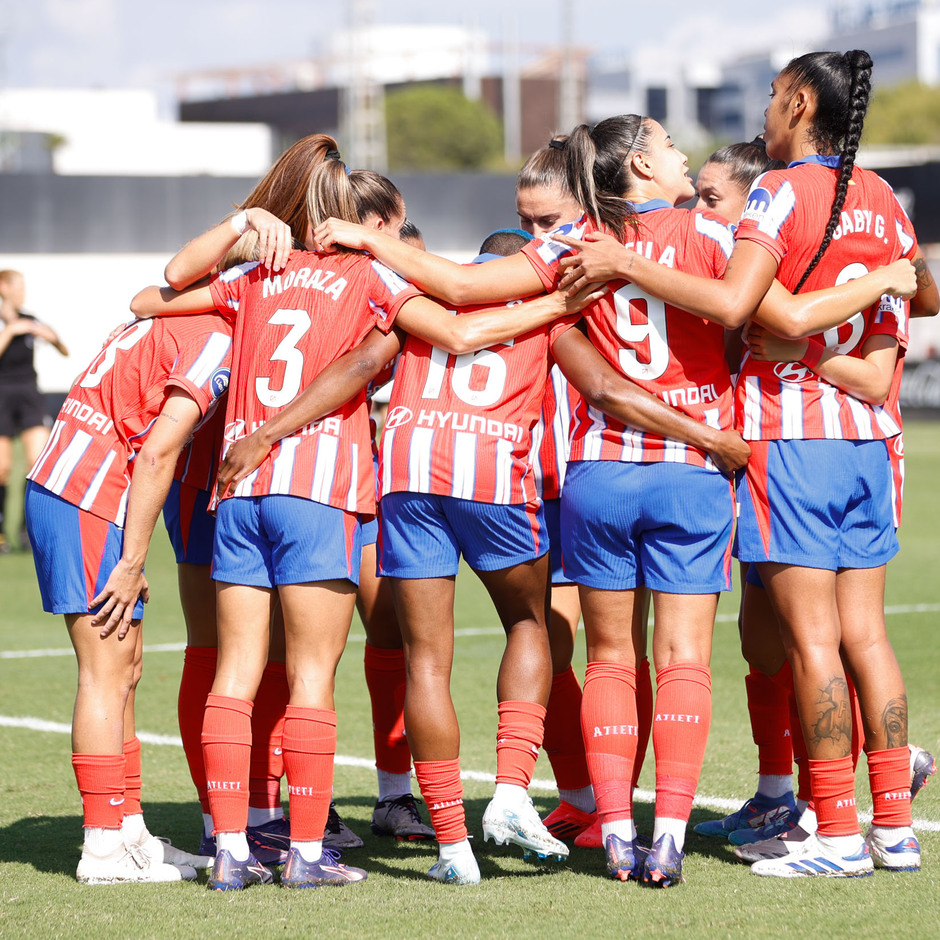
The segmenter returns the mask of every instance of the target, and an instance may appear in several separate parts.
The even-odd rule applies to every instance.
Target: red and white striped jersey
[[[899,433],[899,425],[884,407],[869,405],[831,386],[800,363],[760,362],[745,355],[736,391],[736,419],[744,439],[882,439]],[[838,174],[839,158],[815,156],[759,177],[753,185],[735,237],[762,244],[778,262],[777,278],[792,292],[821,244],[830,214]],[[912,257],[917,247],[913,229],[889,186],[874,173],[854,167],[840,222],[824,255],[801,290],[806,292],[837,285],[903,257]],[[878,334],[896,335],[899,328],[897,315],[883,305],[876,304],[850,318],[844,325],[811,337],[833,351],[858,357],[868,337]]]
[[[211,283],[212,294],[218,309],[236,311],[232,380],[227,402],[225,436],[226,445],[248,435],[293,400],[327,365],[360,343],[374,326],[388,333],[402,305],[421,293],[371,256],[357,253],[320,254],[295,250],[282,271],[276,274],[256,263],[233,267]],[[375,514],[375,486],[366,394],[361,392],[335,412],[279,441],[262,464],[227,495],[241,496],[296,495],[352,512]]]
[[[127,496],[136,456],[160,412],[169,388],[178,386],[192,397],[204,415],[228,387],[232,352],[231,325],[213,314],[133,320],[103,348],[71,388],[54,424],[49,440],[28,478],[80,508],[123,527]]]
[[[604,357],[625,376],[685,414],[719,429],[732,427],[732,389],[724,352],[724,327],[649,296],[634,285],[622,281],[611,283],[611,293],[592,304],[583,314],[589,337]],[[662,199],[636,205],[640,223],[636,233],[629,232],[624,250],[634,250],[665,265],[700,276],[722,277],[734,241],[727,221],[714,214],[677,209]],[[716,469],[706,453],[681,442],[632,428],[579,400],[574,415],[569,460],[615,460],[627,462],[680,462]],[[522,249],[548,287],[555,281],[558,260],[570,250],[551,240],[551,233]],[[576,224],[560,229],[576,238],[597,228],[584,216]]]
[[[565,327],[556,323],[479,351],[455,356],[409,335],[398,363],[381,445],[380,486],[382,495],[400,491],[428,493],[495,504],[520,504],[536,499],[538,495],[529,458],[532,445],[532,433],[540,414],[549,364],[549,347],[552,336]],[[478,310],[480,306],[458,311],[458,315]]]
[[[558,366],[552,365],[543,398],[541,416],[533,432],[532,456],[531,460],[537,489],[543,499],[556,499],[560,497],[566,471],[570,448],[570,433],[573,414],[581,397],[576,390],[569,384]]]
[[[225,403],[222,399],[202,423],[181,455],[177,465],[174,478],[183,484],[201,490],[210,491],[215,486],[224,436],[225,420]]]

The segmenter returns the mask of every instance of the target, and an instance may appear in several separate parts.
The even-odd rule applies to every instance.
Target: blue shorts
[[[561,498],[543,500],[546,527],[549,543],[550,567],[550,583],[560,585],[574,583],[564,573],[562,562],[561,525]]]
[[[548,549],[542,504],[537,500],[527,504],[498,505],[443,496],[406,492],[385,494],[380,503],[380,527],[378,547],[378,575],[410,579],[449,577],[457,575],[461,553],[474,571],[495,571],[531,561],[545,554]]]
[[[104,587],[114,567],[121,558],[124,535],[122,528],[89,512],[82,510],[29,480],[26,489],[26,522],[44,610],[56,614],[83,614],[96,612],[99,608],[90,608],[91,601]],[[143,603],[139,598],[133,612],[133,620],[143,618]]]
[[[789,440],[785,441],[750,441],[752,454],[738,487],[739,510],[738,531],[739,558],[745,562],[770,562],[830,570],[877,567],[887,563],[899,549],[893,521],[891,469],[884,441],[824,440]]]
[[[379,527],[378,517],[374,516],[367,521],[361,523],[362,535],[362,545],[365,546],[377,543]]]
[[[280,585],[347,579],[358,585],[361,556],[361,527],[356,514],[300,497],[284,495],[269,495],[260,497],[235,497],[222,500],[217,509],[217,535],[214,548],[212,578],[220,582],[270,588]]]
[[[210,497],[209,491],[186,485],[174,480],[163,509],[164,522],[175,554],[177,564],[211,565],[216,522],[214,514],[208,512]]]
[[[604,460],[569,463],[562,495],[562,544],[565,572],[574,582],[603,590],[628,590],[641,586],[671,594],[704,594],[731,589],[731,552],[734,506],[731,484],[722,474],[692,465],[673,463],[632,463]]]

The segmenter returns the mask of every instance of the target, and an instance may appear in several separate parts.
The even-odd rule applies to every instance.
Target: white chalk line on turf
[[[70,724],[29,717],[0,716],[0,726],[50,733],[71,734]],[[743,800],[738,799],[698,794],[694,799],[694,806],[720,812],[737,810]],[[180,736],[161,735],[138,731],[137,736],[143,744],[182,747]],[[336,754],[334,761],[335,765],[369,769],[375,769],[375,760]],[[461,773],[461,779],[477,782],[495,784],[495,774],[464,769]],[[557,793],[554,779],[532,779],[529,789],[533,791]],[[940,822],[916,817],[913,822],[914,828],[920,831],[940,832]],[[653,803],[656,797],[653,791],[638,789],[634,792],[634,799],[639,802]],[[860,812],[859,817],[864,824],[871,821],[870,813]]]
[[[0,660],[7,659],[40,658],[70,656],[74,654],[73,648],[59,648],[0,651]],[[911,605],[890,606],[885,608],[885,616],[940,612],[940,604],[919,604]],[[486,628],[468,628],[455,630],[454,634],[455,638],[485,636],[498,636],[503,634],[503,629],[488,627]],[[144,645],[143,649],[145,653],[177,652],[183,651],[186,646],[184,642]],[[721,623],[737,622],[737,614],[721,614],[716,617],[716,622]],[[358,643],[366,641],[364,635],[357,633],[349,636],[348,643]]]

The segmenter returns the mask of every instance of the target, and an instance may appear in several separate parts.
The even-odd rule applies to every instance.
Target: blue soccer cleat
[[[217,855],[207,884],[208,888],[219,891],[240,890],[255,884],[271,884],[273,880],[273,873],[263,865],[251,854],[246,861],[236,861],[228,850],[221,850]]]
[[[361,869],[339,863],[339,852],[323,847],[321,858],[314,862],[307,862],[296,848],[291,848],[288,853],[287,860],[279,882],[284,888],[314,888],[324,886],[342,886],[367,880],[367,872]]]
[[[615,879],[623,881],[640,879],[643,867],[642,854],[634,841],[622,839],[614,834],[606,836],[605,847],[608,873]]]
[[[738,810],[722,819],[705,821],[694,826],[694,831],[698,834],[711,837],[729,838],[731,833],[743,830],[756,830],[771,826],[786,818],[796,807],[792,792],[776,797],[768,797],[758,793],[750,799]],[[771,838],[769,834],[761,838]],[[776,835],[779,829],[771,834]]]
[[[247,826],[246,835],[250,850],[257,860],[267,865],[283,864],[286,860],[288,851],[290,847],[290,827],[289,822],[284,816],[269,821],[259,826]]]
[[[642,883],[649,886],[663,888],[684,882],[682,874],[682,861],[685,854],[677,850],[673,837],[669,834],[665,834],[654,843],[644,862],[640,876]]]
[[[729,833],[727,837],[730,843],[737,846],[766,841],[788,833],[797,828],[801,815],[800,811],[795,808],[788,813],[777,817],[765,825],[758,828],[745,828]]]

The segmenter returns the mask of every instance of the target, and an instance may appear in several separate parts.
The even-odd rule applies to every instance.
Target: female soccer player
[[[898,432],[882,409],[830,388],[811,371],[823,346],[866,358],[875,382],[888,389],[897,356],[896,329],[870,304],[841,328],[821,335],[809,361],[779,365],[746,359],[737,393],[743,431],[756,450],[741,487],[740,560],[756,564],[777,611],[794,676],[797,701],[807,747],[819,829],[788,856],[754,863],[754,873],[780,877],[870,875],[873,864],[900,871],[920,867],[920,849],[911,829],[906,695],[898,664],[886,636],[883,609],[884,566],[897,549],[891,517],[891,482],[885,442]],[[776,277],[793,290],[836,283],[895,259],[915,257],[916,243],[907,220],[888,187],[877,177],[853,165],[870,92],[871,58],[858,50],[847,53],[813,53],[792,60],[774,80],[764,123],[768,155],[791,162],[787,170],[768,173],[751,192],[725,279],[709,281],[657,268],[636,255],[620,255],[610,243],[586,246],[569,279],[575,286],[581,277],[624,276],[700,315],[719,309],[747,317]],[[845,669],[839,650],[860,694],[875,815],[872,827],[863,841],[856,814],[850,745],[851,725]],[[935,285],[921,285],[911,304],[935,309],[938,298]],[[768,325],[788,335],[800,336],[808,315],[795,322]]]
[[[205,414],[228,385],[232,330],[218,318],[203,316],[172,322],[134,321],[117,333],[75,382],[55,423],[49,441],[30,472],[27,493],[27,520],[45,610],[63,614],[78,661],[79,681],[72,726],[73,767],[84,808],[85,839],[76,877],[84,883],[157,882],[196,877],[193,865],[203,867],[210,860],[187,855],[151,836],[144,825],[140,802],[140,743],[135,734],[134,700],[141,669],[142,603],[149,596],[143,567],[153,529],[171,483],[178,455]]]
[[[286,620],[291,701],[284,731],[285,762],[292,802],[291,850],[281,883],[298,887],[363,879],[366,873],[341,866],[320,852],[335,744],[335,717],[332,712],[332,678],[348,629],[359,565],[357,512],[374,512],[374,484],[370,484],[364,398],[361,394],[315,428],[283,442],[260,471],[220,504],[214,570],[219,589],[220,658],[203,732],[210,800],[220,850],[210,884],[223,889],[271,879],[250,857],[245,839],[241,758],[236,755],[257,683],[257,657],[266,652],[267,633],[259,628],[261,608],[276,585]],[[280,275],[261,265],[237,267],[207,288],[199,287],[180,293],[152,288],[135,297],[134,310],[147,313],[202,311],[209,305],[238,311],[235,366],[237,395],[230,396],[226,423],[237,437],[286,405],[308,379],[374,323],[387,330],[396,316],[406,326],[459,353],[472,344],[498,341],[556,318],[566,307],[557,297],[542,298],[507,312],[484,313],[463,324],[366,256],[346,253],[328,257],[295,252]],[[343,211],[353,220],[374,218],[396,233],[405,216],[401,197],[386,179],[330,161],[317,169],[311,182],[310,213],[316,220]],[[317,557],[307,560],[301,540],[283,544],[299,532],[300,520],[276,521],[286,494],[304,496],[310,506],[287,499],[294,512],[323,515],[317,505],[331,506]],[[248,510],[274,514],[265,524],[280,526],[278,535],[262,535],[259,522],[243,517]],[[234,236],[222,226],[203,237],[217,258],[219,243]],[[269,557],[253,558],[270,537],[283,547]],[[322,620],[315,637],[310,635],[308,613],[318,609]],[[323,325],[311,330],[312,315]]]

